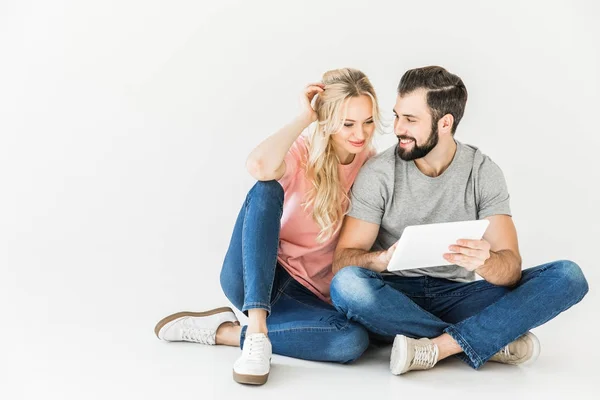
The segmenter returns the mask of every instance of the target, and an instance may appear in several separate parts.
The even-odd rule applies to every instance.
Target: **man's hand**
[[[448,261],[460,266],[470,271],[474,271],[483,266],[490,257],[491,244],[484,239],[478,240],[459,239],[455,245],[449,246],[449,250],[455,253],[445,253],[444,258]]]
[[[386,270],[392,257],[395,250],[399,242],[395,242],[389,249],[385,251],[381,251],[376,257],[373,270],[380,273]]]

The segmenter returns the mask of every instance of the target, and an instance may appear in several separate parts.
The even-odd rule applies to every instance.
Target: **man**
[[[364,166],[353,186],[350,211],[344,222],[333,265],[335,275],[331,285],[331,297],[336,308],[377,335],[391,338],[395,336],[390,365],[392,372],[397,375],[412,370],[432,368],[439,360],[455,354],[477,370],[488,360],[511,364],[520,364],[534,361],[540,353],[539,341],[529,330],[548,321],[581,300],[588,291],[588,284],[580,268],[572,261],[557,261],[522,271],[516,231],[511,216],[508,191],[501,169],[477,148],[454,140],[454,134],[463,115],[468,93],[461,79],[440,67],[432,66],[407,71],[400,81],[395,109],[394,131],[400,143],[376,156]],[[482,240],[460,240],[450,244],[445,259],[454,265],[401,271],[392,273],[385,271],[405,226],[487,218],[489,225]],[[484,279],[475,281],[476,274]]]

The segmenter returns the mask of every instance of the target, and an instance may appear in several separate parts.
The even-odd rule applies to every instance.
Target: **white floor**
[[[568,312],[535,331],[542,341],[542,353],[537,363],[529,367],[518,367],[489,363],[479,371],[474,371],[457,359],[445,361],[431,371],[415,372],[399,377],[391,375],[388,369],[390,347],[370,348],[361,360],[352,365],[339,365],[302,361],[274,355],[271,375],[267,385],[260,387],[247,387],[236,384],[231,377],[231,367],[239,352],[237,348],[161,342],[154,336],[153,327],[156,321],[181,301],[150,296],[151,287],[139,282],[141,288],[134,291],[105,288],[106,296],[91,303],[87,297],[69,298],[70,290],[66,285],[51,297],[29,295],[29,313],[21,308],[19,315],[8,315],[4,321],[19,321],[15,324],[3,324],[3,334],[8,336],[2,343],[2,392],[11,395],[2,399],[170,399],[281,398],[292,399],[383,396],[389,398],[417,398],[464,399],[468,398],[555,399],[569,398],[582,399],[599,398],[598,352],[592,318],[597,316],[594,292]],[[147,308],[137,308],[146,300]]]

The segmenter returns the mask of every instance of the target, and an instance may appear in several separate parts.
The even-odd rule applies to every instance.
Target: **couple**
[[[326,72],[321,82],[308,85],[303,94],[303,112],[253,150],[247,161],[248,172],[259,181],[249,192],[239,214],[221,272],[221,287],[231,303],[248,317],[248,326],[241,326],[229,307],[203,312],[180,312],[163,318],[154,329],[160,340],[239,346],[243,349],[233,368],[234,381],[247,384],[264,384],[268,378],[272,353],[303,359],[347,363],[357,360],[368,347],[370,337],[393,342],[390,365],[393,375],[432,368],[441,360],[454,354],[477,370],[488,360],[515,365],[534,361],[540,351],[539,341],[529,330],[548,321],[580,301],[589,289],[581,269],[572,261],[557,261],[522,271],[516,231],[511,216],[508,191],[501,169],[478,149],[453,139],[465,108],[468,93],[461,79],[443,68],[432,66],[406,71],[398,85],[394,129],[398,144],[376,155],[371,144],[374,132],[381,127],[377,96],[365,74],[352,68]],[[491,221],[482,240],[461,240],[450,244],[444,257],[454,265],[389,273],[386,268],[404,228],[411,225],[482,219]],[[314,122],[315,129],[305,136],[300,134]]]

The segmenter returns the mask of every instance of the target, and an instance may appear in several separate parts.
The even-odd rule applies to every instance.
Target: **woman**
[[[238,383],[263,384],[267,381],[272,353],[310,360],[348,363],[359,357],[370,343],[365,327],[348,320],[331,305],[329,293],[333,255],[342,221],[349,205],[348,192],[361,166],[374,153],[371,143],[374,132],[379,123],[379,110],[374,89],[366,76],[356,69],[339,69],[325,73],[321,82],[308,85],[303,94],[303,111],[287,125],[264,141],[252,151],[247,160],[247,170],[258,181],[248,194],[237,220],[221,272],[221,286],[228,299],[249,318],[248,326],[241,327],[231,309],[226,307],[200,313],[182,312],[167,316],[157,324],[155,331],[160,340],[242,346],[242,354],[234,364],[233,376]],[[300,135],[312,122],[316,122],[315,129],[307,136]]]

